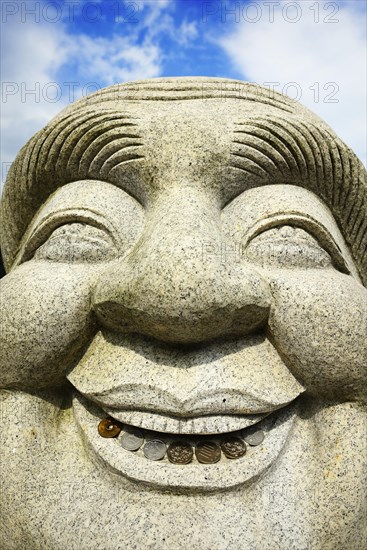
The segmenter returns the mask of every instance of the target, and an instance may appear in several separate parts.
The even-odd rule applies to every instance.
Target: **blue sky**
[[[234,1],[204,0],[64,0],[10,0],[2,0],[1,46],[2,64],[2,141],[1,150],[2,178],[22,145],[70,101],[114,83],[151,77],[187,75],[220,76],[256,82],[287,94],[306,105],[326,120],[366,164],[366,6],[364,0],[331,1],[321,0],[277,0]]]

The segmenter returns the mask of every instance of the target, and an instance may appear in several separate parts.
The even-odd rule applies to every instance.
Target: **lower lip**
[[[244,456],[235,460],[228,459],[223,456],[219,463],[211,464],[192,463],[183,465],[173,464],[169,462],[167,458],[159,461],[150,461],[140,454],[124,450],[116,438],[102,438],[98,433],[97,427],[101,419],[107,417],[103,411],[77,393],[73,400],[73,409],[75,418],[83,437],[94,454],[110,469],[116,473],[128,479],[161,489],[174,488],[183,490],[208,492],[234,488],[249,482],[253,478],[257,477],[269,467],[278,457],[290,433],[295,417],[295,407],[294,403],[272,414],[253,426],[257,429],[261,429],[265,435],[264,441],[256,447],[247,447],[247,451]]]

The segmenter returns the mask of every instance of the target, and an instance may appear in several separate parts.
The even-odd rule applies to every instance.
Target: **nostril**
[[[104,326],[113,330],[122,331],[128,331],[131,327],[131,323],[128,315],[122,311],[121,305],[115,302],[109,301],[99,302],[95,303],[93,307],[95,313],[100,323]]]
[[[233,328],[237,328],[241,332],[253,332],[253,331],[263,327],[267,324],[270,312],[270,305],[263,305],[249,304],[249,305],[238,307],[240,308],[236,309],[233,315]]]

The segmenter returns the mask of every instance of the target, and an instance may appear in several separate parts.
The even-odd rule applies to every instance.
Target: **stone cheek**
[[[365,515],[366,490],[367,296],[360,256],[351,254],[351,238],[363,243],[364,218],[352,236],[339,224],[332,200],[328,203],[305,180],[296,179],[301,162],[288,154],[294,139],[278,132],[273,116],[281,108],[285,126],[298,116],[280,95],[278,102],[225,100],[125,101],[117,118],[104,102],[94,105],[92,118],[85,117],[85,104],[74,107],[80,119],[79,138],[59,132],[44,169],[43,205],[35,210],[17,250],[12,268],[1,282],[0,416],[1,420],[1,546],[4,550],[35,549],[202,548],[219,549],[233,547],[269,550],[365,548],[367,543]],[[310,126],[316,117],[296,106]],[[54,187],[52,171],[56,165],[62,183]],[[178,79],[174,93],[188,84]],[[167,80],[162,92],[173,93]],[[96,129],[85,127],[94,118]],[[36,160],[44,164],[44,152]]]

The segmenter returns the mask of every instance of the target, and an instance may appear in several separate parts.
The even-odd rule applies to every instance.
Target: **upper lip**
[[[150,412],[134,411],[117,411],[114,409],[106,409],[105,412],[116,420],[130,426],[138,427],[161,433],[180,434],[190,435],[215,434],[234,432],[244,429],[261,421],[268,414],[240,415],[213,415],[190,417],[186,418],[163,415]]]
[[[140,410],[186,418],[217,414],[252,414],[267,413],[280,408],[294,400],[305,389],[289,371],[272,345],[263,335],[258,334],[221,342],[208,343],[203,348],[187,351],[178,350],[136,334],[122,334],[100,331],[96,335],[84,355],[68,376],[72,384],[87,398],[97,403],[103,408],[119,410]]]

